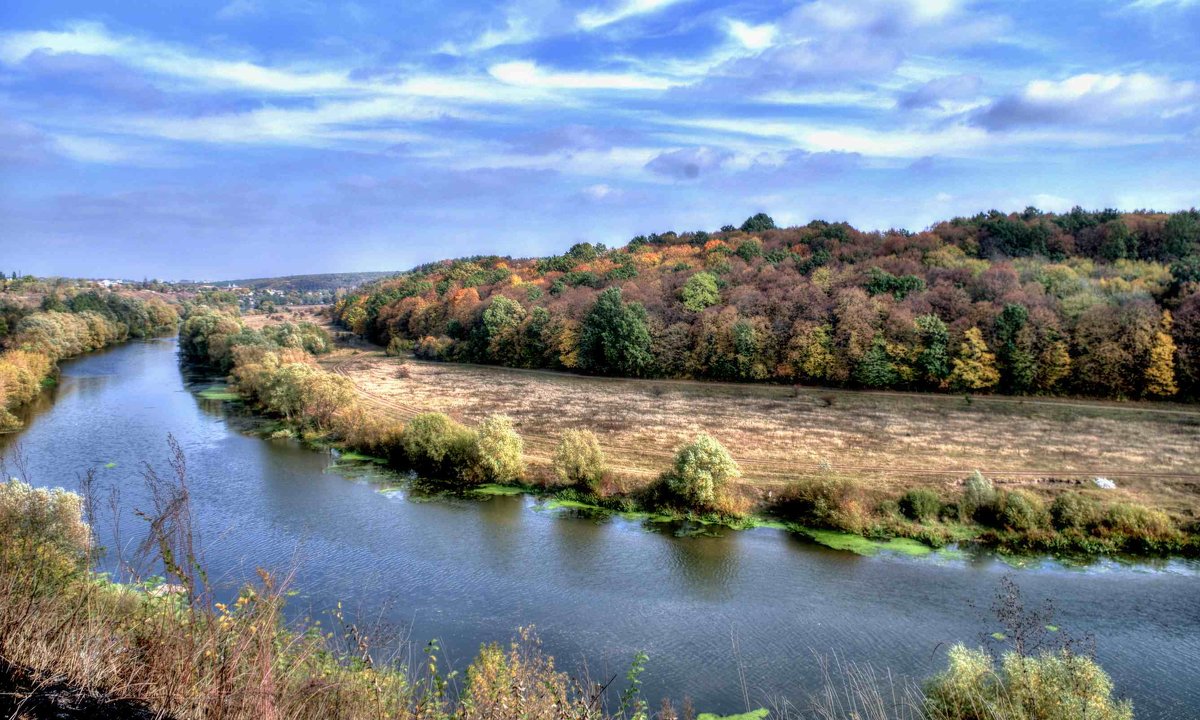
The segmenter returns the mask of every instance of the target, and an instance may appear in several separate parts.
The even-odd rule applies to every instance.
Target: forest
[[[1030,208],[1018,213],[989,212],[939,223],[924,231],[860,231],[844,223],[817,222],[781,229],[764,213],[714,232],[667,232],[635,237],[622,248],[580,242],[559,256],[526,259],[492,256],[439,261],[368,285],[336,302],[334,320],[375,343],[430,359],[576,371],[601,375],[774,382],[877,389],[1190,400],[1200,397],[1200,211],[1170,213],[1073,210],[1059,215]]]

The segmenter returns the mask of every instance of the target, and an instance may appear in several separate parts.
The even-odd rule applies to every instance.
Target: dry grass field
[[[379,412],[400,420],[424,411],[442,411],[471,425],[492,412],[512,416],[525,440],[528,458],[534,469],[547,467],[561,431],[568,428],[588,428],[599,434],[613,470],[626,477],[650,479],[669,466],[676,446],[703,430],[723,441],[741,465],[747,490],[765,491],[804,475],[830,471],[856,477],[881,488],[956,483],[977,468],[997,482],[1030,485],[1049,492],[1102,476],[1116,481],[1123,495],[1191,517],[1200,512],[1200,409],[1179,405],[984,397],[862,392],[775,386],[580,377],[551,372],[425,362],[388,358],[375,349],[341,349],[323,361],[328,368],[353,380],[363,398]]]

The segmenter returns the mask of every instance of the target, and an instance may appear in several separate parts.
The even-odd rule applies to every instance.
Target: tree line
[[[135,337],[147,337],[174,330],[178,322],[178,314],[174,308],[159,298],[144,299],[110,292],[88,290],[68,296],[48,294],[37,309],[18,304],[6,304],[0,308],[0,344],[4,348],[0,355],[0,430],[14,429],[21,424],[11,411],[35,398],[53,373],[59,361]]]
[[[1159,213],[1074,210],[1057,216],[1030,209],[1018,214],[989,213],[940,223],[923,232],[861,232],[846,224],[817,221],[783,230],[762,214],[716,232],[663,233],[637,237],[619,249],[579,242],[562,255],[536,259],[474,257],[433,263],[359,289],[334,304],[334,320],[375,342],[432,359],[571,370],[606,375],[800,383],[851,387],[1133,398],[1196,398],[1200,393],[1200,212]]]

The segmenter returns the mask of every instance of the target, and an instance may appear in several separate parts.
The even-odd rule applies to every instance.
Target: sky
[[[620,245],[639,233],[717,229],[764,210],[785,226],[823,218],[871,229],[921,229],[941,219],[989,210],[1101,208],[1174,210],[1200,204],[1200,0],[805,0],[798,2],[675,0],[316,2],[310,0],[118,1],[9,0],[0,6],[0,271],[87,277],[223,279],[305,273],[403,269],[438,258],[484,254],[527,256],[560,252],[580,240]]]

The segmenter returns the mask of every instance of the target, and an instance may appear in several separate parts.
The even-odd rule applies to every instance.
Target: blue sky
[[[10,0],[0,8],[0,268],[38,274],[181,278],[220,278],[409,267],[436,258],[482,253],[529,255],[560,251],[580,240],[620,243],[641,232],[719,228],[763,209],[787,225],[820,218],[871,228],[922,228],[936,220],[991,208],[1148,207],[1177,210],[1200,202],[1200,0],[1131,0],[971,2],[967,0],[810,0],[799,2],[672,0],[332,2],[257,0],[155,3]]]

